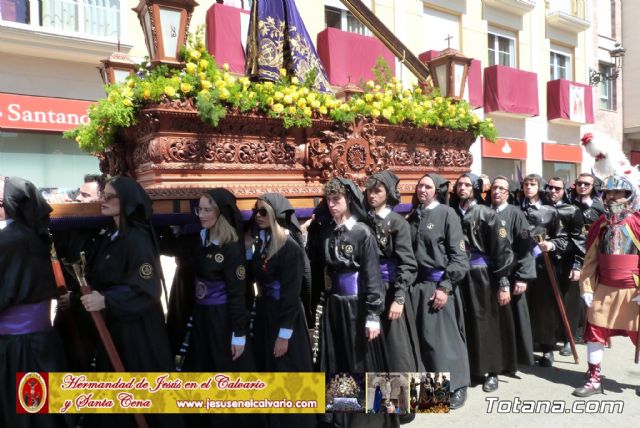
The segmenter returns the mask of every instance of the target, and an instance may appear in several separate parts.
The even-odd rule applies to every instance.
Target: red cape
[[[596,240],[600,238],[601,231],[603,227],[607,225],[607,219],[603,213],[591,226],[587,237],[586,246],[586,251],[588,252],[591,246]],[[640,211],[636,211],[624,219],[621,224],[626,225],[628,224],[635,237],[640,240]]]

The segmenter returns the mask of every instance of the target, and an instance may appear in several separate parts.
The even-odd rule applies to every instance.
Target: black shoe
[[[409,413],[405,414],[400,414],[398,418],[401,425],[410,423],[411,422],[415,419],[415,413]]]
[[[599,387],[594,387],[592,384],[588,383],[583,387],[577,388],[573,391],[572,395],[583,398],[588,397],[595,394],[604,394],[604,390],[602,380],[601,381]]]
[[[463,387],[456,390],[451,394],[450,401],[450,409],[453,410],[457,409],[465,405],[467,394],[467,387]]]
[[[498,379],[497,375],[492,374],[488,374],[483,384],[482,388],[484,392],[492,392],[498,389]]]
[[[570,356],[572,355],[572,351],[569,342],[566,342],[563,347],[559,352],[560,355],[563,356]]]
[[[539,363],[540,367],[552,367],[554,362],[554,355],[552,351],[548,351],[550,352],[545,352]]]

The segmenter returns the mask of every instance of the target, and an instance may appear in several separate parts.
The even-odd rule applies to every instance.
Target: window
[[[615,110],[614,95],[615,86],[614,84],[615,80],[611,80],[612,75],[613,71],[613,65],[604,63],[600,63],[599,67],[599,71],[602,77],[599,87],[600,97],[600,109],[607,110]]]
[[[456,15],[425,7],[423,13],[424,28],[430,29],[425,32],[425,46],[426,50],[436,50],[440,51],[450,47],[457,50],[460,50],[460,17]]]
[[[567,80],[573,80],[571,62],[571,58],[570,54],[556,50],[552,47],[550,54],[550,80],[564,79]]]
[[[10,21],[49,29],[56,33],[60,32],[81,33],[104,38],[119,39],[121,35],[121,18],[120,14],[121,6],[121,0],[40,0],[31,2],[27,0],[0,0],[0,17],[4,21]]]
[[[577,164],[571,163],[554,162],[548,161],[543,161],[543,176],[547,181],[554,177],[558,177],[564,180],[566,185],[573,183],[575,181],[577,174]]]
[[[516,67],[515,36],[515,34],[507,31],[496,29],[490,29],[488,36],[488,46],[489,66],[498,65],[496,64],[512,67]]]
[[[483,157],[482,160],[482,172],[488,175],[492,181],[496,176],[501,175],[514,180],[519,180],[519,175],[523,175],[523,160],[506,159]]]
[[[332,6],[325,6],[325,26],[334,28],[363,35],[370,35],[368,29],[352,14],[347,10]]]

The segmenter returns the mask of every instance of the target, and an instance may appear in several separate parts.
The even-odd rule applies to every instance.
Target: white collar
[[[464,215],[465,215],[467,211],[477,205],[477,201],[476,200],[472,200],[467,208],[468,209],[463,209],[461,205],[459,204],[458,208],[460,212]]]
[[[439,205],[440,204],[438,200],[434,199],[430,204],[423,208],[425,209],[429,209],[429,210],[433,209]]]
[[[200,232],[201,241],[203,246],[205,245],[206,233],[207,229],[206,228],[202,228]],[[213,239],[215,240],[210,240],[209,245],[209,246],[213,244],[220,246],[220,241],[217,239]]]
[[[500,212],[504,210],[509,205],[508,202],[504,201],[500,206],[494,208],[496,212]]]
[[[582,196],[580,202],[587,205],[589,207],[591,207],[593,203],[593,199],[589,196],[591,195]]]
[[[340,225],[336,225],[336,229],[341,226],[345,226],[347,230],[351,230],[357,222],[357,219],[353,216],[352,216]]]
[[[373,216],[377,216],[383,219],[385,219],[389,214],[392,210],[387,206],[386,206],[379,212],[381,213],[377,213],[373,210],[372,209],[371,213]]]
[[[10,218],[5,220],[0,221],[0,230],[4,230],[7,227],[12,223],[14,222],[14,220]]]

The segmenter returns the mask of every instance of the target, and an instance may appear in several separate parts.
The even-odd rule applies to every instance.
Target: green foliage
[[[251,82],[248,78],[232,76],[226,63],[221,68],[205,49],[202,27],[194,34],[190,34],[185,47],[180,50],[185,63],[184,68],[176,69],[161,65],[152,69],[146,62],[141,65],[137,73],[124,83],[106,87],[107,96],[89,108],[89,122],[65,133],[64,137],[75,139],[83,150],[96,153],[102,151],[113,143],[118,130],[135,124],[138,111],[148,105],[164,101],[194,99],[200,119],[214,127],[229,113],[259,114],[283,120],[284,127],[310,127],[313,119],[329,118],[337,122],[352,122],[358,113],[379,122],[419,127],[436,127],[471,131],[474,135],[496,140],[496,130],[490,119],[480,120],[465,101],[457,102],[441,97],[435,90],[427,94],[418,86],[407,89],[393,76],[387,62],[381,56],[373,69],[377,80],[363,83],[364,93],[353,97],[347,102],[336,99],[333,94],[322,93],[312,89],[318,72],[310,72],[301,83],[296,76],[288,76],[285,70],[280,70],[280,78],[274,82]]]

